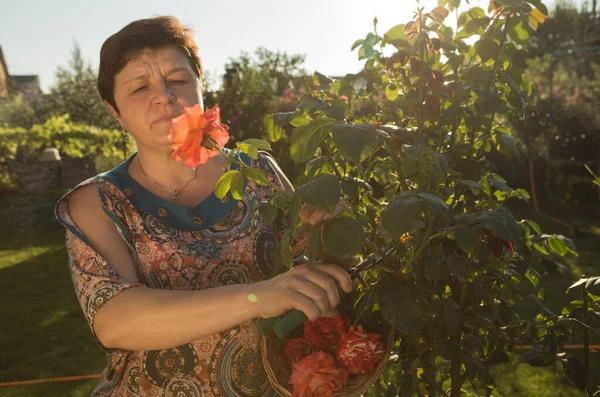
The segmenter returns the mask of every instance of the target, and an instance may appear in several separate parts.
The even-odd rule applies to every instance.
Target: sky
[[[372,31],[374,17],[378,18],[378,32],[382,34],[395,25],[409,21],[418,2],[411,0],[218,0],[175,1],[155,0],[75,0],[50,1],[46,0],[0,0],[0,42],[10,75],[34,74],[39,75],[42,88],[46,92],[53,83],[56,69],[60,66],[67,67],[75,41],[79,43],[85,60],[97,69],[101,45],[111,35],[134,20],[161,15],[173,15],[195,30],[200,55],[206,71],[217,78],[214,83],[219,84],[227,61],[240,55],[243,51],[252,53],[258,47],[306,55],[305,69],[335,76],[360,71],[363,61],[358,61],[357,51],[350,51],[352,43]],[[421,0],[421,4],[427,10],[437,6],[437,0]],[[488,0],[470,0],[471,5],[478,5],[487,10]],[[554,0],[544,2],[551,8]]]

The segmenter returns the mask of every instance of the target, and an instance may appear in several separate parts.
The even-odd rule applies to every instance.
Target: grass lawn
[[[5,200],[0,203],[0,310],[0,347],[0,382],[93,374],[99,374],[105,365],[105,354],[95,343],[76,299],[71,282],[64,245],[64,229],[54,222],[50,211],[53,198],[31,197],[26,200]],[[515,356],[515,363],[494,367],[493,374],[503,396],[520,397],[580,396],[584,394],[570,386],[561,368],[536,368],[520,364]],[[96,380],[0,388],[0,397],[59,396],[89,396],[97,381]],[[577,243],[581,252],[574,269],[577,274],[600,274],[600,245],[594,237],[577,238]],[[557,274],[543,275],[540,285],[544,287],[549,307],[558,313],[567,301],[564,292],[571,282],[567,277]],[[566,233],[566,231],[528,215],[542,224],[543,230],[553,233]],[[535,315],[538,309],[525,299],[522,304],[524,315]],[[536,290],[524,284],[524,295]],[[581,343],[581,336],[576,334],[573,343]],[[600,336],[595,334],[593,343],[600,344]],[[594,357],[594,363],[600,363],[600,358]]]
[[[3,215],[0,230],[0,317],[0,344],[2,352],[0,356],[0,382],[48,378],[100,373],[105,364],[105,356],[102,350],[96,345],[76,299],[70,277],[64,245],[64,228],[51,220],[51,215],[43,216],[22,212],[20,206],[4,204],[1,208]],[[97,381],[96,380],[0,388],[0,396],[89,396]],[[18,218],[27,220],[33,217],[37,221],[31,226],[21,226],[13,219]]]

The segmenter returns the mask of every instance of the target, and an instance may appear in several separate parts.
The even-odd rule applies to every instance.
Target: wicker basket
[[[292,385],[288,383],[289,379],[291,375],[289,366],[285,361],[283,354],[283,346],[285,342],[272,333],[267,336],[263,337],[261,349],[263,365],[269,380],[272,386],[280,396],[287,397],[292,396]],[[382,341],[384,342],[385,352],[381,362],[373,373],[356,376],[350,376],[349,380],[346,386],[332,394],[332,397],[357,397],[362,395],[378,380],[386,366],[394,343],[395,331],[392,327],[387,327],[382,334]]]

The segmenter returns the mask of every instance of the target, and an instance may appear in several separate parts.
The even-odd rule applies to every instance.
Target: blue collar
[[[155,195],[146,189],[131,177],[126,169],[136,153],[134,153],[126,160],[116,167],[100,176],[107,179],[122,191],[136,209],[151,214],[160,221],[175,229],[186,231],[196,231],[209,228],[223,218],[236,205],[236,201],[229,191],[222,201],[213,192],[199,204],[193,208],[183,205],[170,202]],[[250,165],[250,157],[242,153],[241,158],[245,164]],[[230,169],[234,170],[239,168],[238,164],[233,163]],[[244,192],[247,185],[247,178],[244,178]],[[231,149],[223,149],[228,153]],[[240,156],[236,155],[236,159],[240,159]]]

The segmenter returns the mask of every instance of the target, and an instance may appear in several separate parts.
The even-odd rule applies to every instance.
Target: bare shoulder
[[[117,227],[104,211],[99,194],[99,186],[96,182],[81,187],[74,191],[69,198],[68,207],[69,215],[92,247],[101,256],[128,282],[137,282],[136,269],[127,245],[118,232]]]
[[[88,228],[87,226],[91,224],[97,225],[100,223],[108,223],[110,220],[103,210],[99,194],[99,184],[95,183],[91,183],[75,190],[69,197],[68,206],[69,214],[78,227],[83,231]]]

